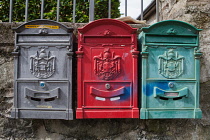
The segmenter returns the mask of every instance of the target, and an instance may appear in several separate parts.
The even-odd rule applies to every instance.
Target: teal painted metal
[[[167,21],[162,21],[148,27],[142,28],[143,32],[139,36],[139,42],[141,50],[142,60],[142,92],[140,118],[143,119],[180,118],[202,118],[202,113],[199,107],[199,89],[200,67],[200,57],[202,54],[199,50],[199,32],[200,30],[189,24],[181,21],[173,20],[165,20]]]

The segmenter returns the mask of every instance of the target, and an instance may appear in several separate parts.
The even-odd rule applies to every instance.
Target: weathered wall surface
[[[163,20],[167,20],[172,19],[184,21],[193,25],[198,28],[203,30],[200,33],[200,49],[203,54],[202,58],[201,59],[201,74],[200,81],[201,79],[200,96],[200,105],[201,109],[203,112],[203,118],[200,120],[196,120],[192,122],[192,124],[196,124],[194,130],[189,130],[189,133],[194,134],[202,133],[204,135],[198,135],[198,137],[193,138],[196,139],[210,139],[210,133],[208,132],[210,128],[210,114],[209,103],[210,91],[209,87],[210,81],[210,56],[209,58],[210,50],[210,0],[160,0],[160,11],[161,15],[160,19]],[[184,129],[188,129],[190,128],[184,126],[182,129],[184,132]]]
[[[210,60],[209,56],[210,50],[210,37],[209,39],[210,31],[210,0],[160,0],[160,11],[161,15],[160,19],[163,20],[167,20],[172,19],[184,21],[191,24],[196,27],[203,30],[200,33],[200,44],[201,50],[203,53],[203,57],[201,63],[202,63],[201,70],[201,82],[206,82],[210,80],[210,69],[209,71],[210,65],[209,60]]]
[[[63,139],[106,139],[125,140],[146,139],[169,140],[178,139],[195,140],[210,139],[210,71],[210,37],[210,4],[209,0],[201,0],[197,1],[189,0],[160,0],[161,16],[161,20],[172,19],[182,20],[189,23],[201,29],[200,42],[201,50],[204,54],[201,60],[201,93],[200,106],[203,112],[203,118],[198,120],[192,119],[179,119],[151,120],[129,119],[98,119],[76,120],[69,121],[61,120],[47,120],[25,119],[19,119],[17,120],[9,118],[13,100],[13,57],[11,56],[14,46],[14,35],[11,28],[20,25],[21,23],[16,24],[0,23],[0,139],[50,139],[54,140]],[[75,28],[83,26],[85,24],[76,24],[64,23],[67,25]],[[73,105],[74,109],[77,106]],[[135,26],[140,28],[142,26]]]

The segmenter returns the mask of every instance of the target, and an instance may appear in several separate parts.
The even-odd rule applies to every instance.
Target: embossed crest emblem
[[[53,75],[55,71],[55,59],[56,57],[51,55],[51,52],[46,53],[45,49],[41,49],[38,53],[38,50],[37,53],[33,56],[30,57],[30,70],[33,75],[38,78],[47,78]]]
[[[158,68],[159,74],[160,74],[165,77],[168,78],[176,78],[183,74],[184,67],[183,69],[183,67],[184,57],[178,54],[178,52],[176,52],[172,49],[167,50],[169,51],[164,51],[166,52],[162,55],[158,56],[159,61]]]
[[[121,57],[119,55],[115,55],[114,52],[111,53],[109,48],[106,48],[104,51],[104,52],[97,56],[94,56],[94,71],[95,73],[100,79],[105,80],[109,80],[113,79],[119,74],[121,70],[120,69],[120,63]]]

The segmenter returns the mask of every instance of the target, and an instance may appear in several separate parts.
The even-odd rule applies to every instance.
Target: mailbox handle
[[[45,100],[46,101],[51,101],[55,99],[55,98],[59,98],[59,90],[60,88],[58,87],[52,90],[48,91],[41,91],[30,89],[26,87],[25,90],[25,98],[30,98],[31,100],[40,101],[41,101],[41,99]]]
[[[154,87],[154,95],[155,99],[156,97],[168,99],[180,99],[185,96],[186,97],[188,97],[188,87],[185,87],[179,90],[173,91],[168,91],[161,89],[157,87]]]
[[[120,88],[113,90],[102,90],[95,88],[91,86],[90,89],[90,94],[96,96],[100,97],[109,98],[119,96],[124,94],[124,91],[125,87],[124,86]]]

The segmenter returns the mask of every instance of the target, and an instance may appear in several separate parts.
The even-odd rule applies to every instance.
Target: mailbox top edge
[[[105,25],[111,25],[121,27],[125,30],[127,30],[127,31],[135,34],[137,32],[137,28],[132,28],[131,26],[124,22],[116,19],[112,19],[104,18],[105,19],[101,19],[93,21],[81,28],[78,28],[78,31],[81,33],[85,33],[90,30],[95,29],[93,30],[97,30],[96,26],[97,27],[98,25],[98,27],[102,25],[104,26]]]
[[[70,27],[68,27],[56,21],[45,19],[35,19],[37,20],[33,20],[25,23],[17,27],[12,28],[15,32],[20,33],[24,30],[25,30],[26,25],[27,26],[30,28],[41,28],[40,26],[46,25],[44,26],[47,26],[42,28],[44,28],[48,27],[46,28],[56,29],[60,28],[64,30],[68,33],[72,33],[74,29]],[[30,27],[31,26],[37,26],[35,27]]]
[[[192,25],[186,22],[177,20],[163,20],[165,21],[161,21],[149,26],[150,27],[143,27],[142,30],[144,33],[160,33],[160,30],[157,30],[161,28],[164,29],[165,27],[166,31],[168,27],[168,29],[177,28],[184,28],[189,30],[189,33],[193,34],[197,34],[203,29],[199,29]]]

